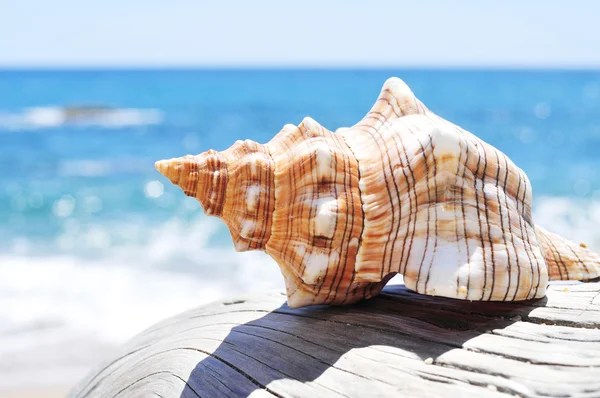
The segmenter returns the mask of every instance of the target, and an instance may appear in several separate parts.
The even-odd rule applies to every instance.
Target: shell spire
[[[366,116],[354,126],[331,132],[312,119],[307,117],[297,126],[288,124],[264,146],[251,141],[239,141],[223,152],[209,151],[202,154],[157,162],[156,168],[185,192],[199,201],[207,214],[220,217],[228,226],[237,250],[264,250],[278,263],[285,279],[289,307],[297,307],[314,304],[346,304],[377,295],[389,279],[398,273],[402,274],[407,287],[419,293],[469,300],[514,301],[544,297],[549,279],[590,279],[600,275],[600,255],[535,226],[532,219],[532,187],[526,175],[503,153],[470,133],[434,114],[421,103],[406,84],[396,77],[386,81],[375,104]]]
[[[221,218],[229,228],[236,250],[241,251],[258,249],[263,251],[270,237],[272,215],[274,205],[273,162],[265,146],[252,141],[238,141],[230,148],[222,152],[211,150],[195,156],[189,155],[179,158],[157,161],[155,165],[158,171],[183,190],[186,195],[196,198],[201,204],[206,214]]]
[[[221,215],[224,203],[227,184],[227,165],[222,156],[216,151],[209,151],[205,153],[197,156],[188,155],[184,157],[166,160],[162,160],[155,163],[155,167],[174,184],[179,186],[187,196],[195,197],[201,204],[207,215]]]

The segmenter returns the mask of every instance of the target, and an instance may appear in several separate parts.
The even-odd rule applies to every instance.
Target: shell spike
[[[408,115],[431,115],[432,113],[425,106],[415,95],[405,82],[396,77],[392,77],[385,82],[375,103],[369,112],[355,127],[363,127],[378,129],[383,125],[388,125],[401,118]]]

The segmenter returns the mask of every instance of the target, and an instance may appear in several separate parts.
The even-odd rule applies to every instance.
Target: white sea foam
[[[34,130],[72,125],[81,126],[96,126],[106,128],[117,128],[137,126],[155,125],[162,123],[164,116],[160,110],[154,109],[121,108],[99,107],[72,107],[46,106],[29,108],[16,112],[0,112],[0,129],[15,131],[24,130]]]
[[[108,261],[84,261],[71,257],[34,258],[30,257],[0,257],[0,335],[17,333],[46,325],[52,325],[63,333],[82,332],[95,335],[98,340],[110,342],[121,342],[160,320],[199,305],[223,298],[230,295],[238,295],[264,289],[281,287],[281,278],[272,271],[279,271],[264,262],[264,257],[254,255],[246,256],[242,255],[226,268],[220,278],[204,278],[200,275],[136,267]],[[219,255],[230,257],[227,252]]]
[[[566,238],[578,242],[584,242],[593,250],[600,251],[600,200],[596,199],[589,199],[566,197],[559,197],[543,196],[535,199],[533,209],[533,220],[537,224],[552,232],[557,233]]]
[[[113,343],[124,341],[159,320],[197,306],[229,296],[237,296],[253,292],[283,287],[283,279],[275,262],[262,252],[236,253],[231,245],[209,245],[209,241],[216,235],[224,232],[219,221],[203,217],[195,222],[185,222],[176,218],[158,226],[150,227],[113,224],[84,226],[70,222],[63,234],[57,238],[57,243],[67,255],[51,255],[43,257],[31,251],[0,255],[0,335],[35,329],[51,325],[62,333],[78,333],[93,334],[97,340]],[[119,239],[122,244],[114,245]]]

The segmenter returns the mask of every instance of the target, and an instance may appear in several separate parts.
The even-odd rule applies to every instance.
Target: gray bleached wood
[[[225,396],[280,397],[353,397],[376,396],[431,397],[600,397],[600,282],[573,285],[551,285],[544,299],[524,302],[472,302],[414,294],[401,285],[388,286],[377,298],[344,307],[318,306],[295,309],[287,307],[283,292],[234,301],[215,303],[186,312],[155,325],[131,340],[116,357],[80,383],[71,393],[71,397],[202,397]]]

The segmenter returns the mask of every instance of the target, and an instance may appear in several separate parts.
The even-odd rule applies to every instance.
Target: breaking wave
[[[95,126],[105,128],[117,128],[137,126],[157,125],[162,123],[165,115],[158,109],[117,108],[98,106],[48,106],[46,107],[34,107],[25,109],[19,112],[0,112],[0,129],[12,131],[45,129],[66,126]]]

